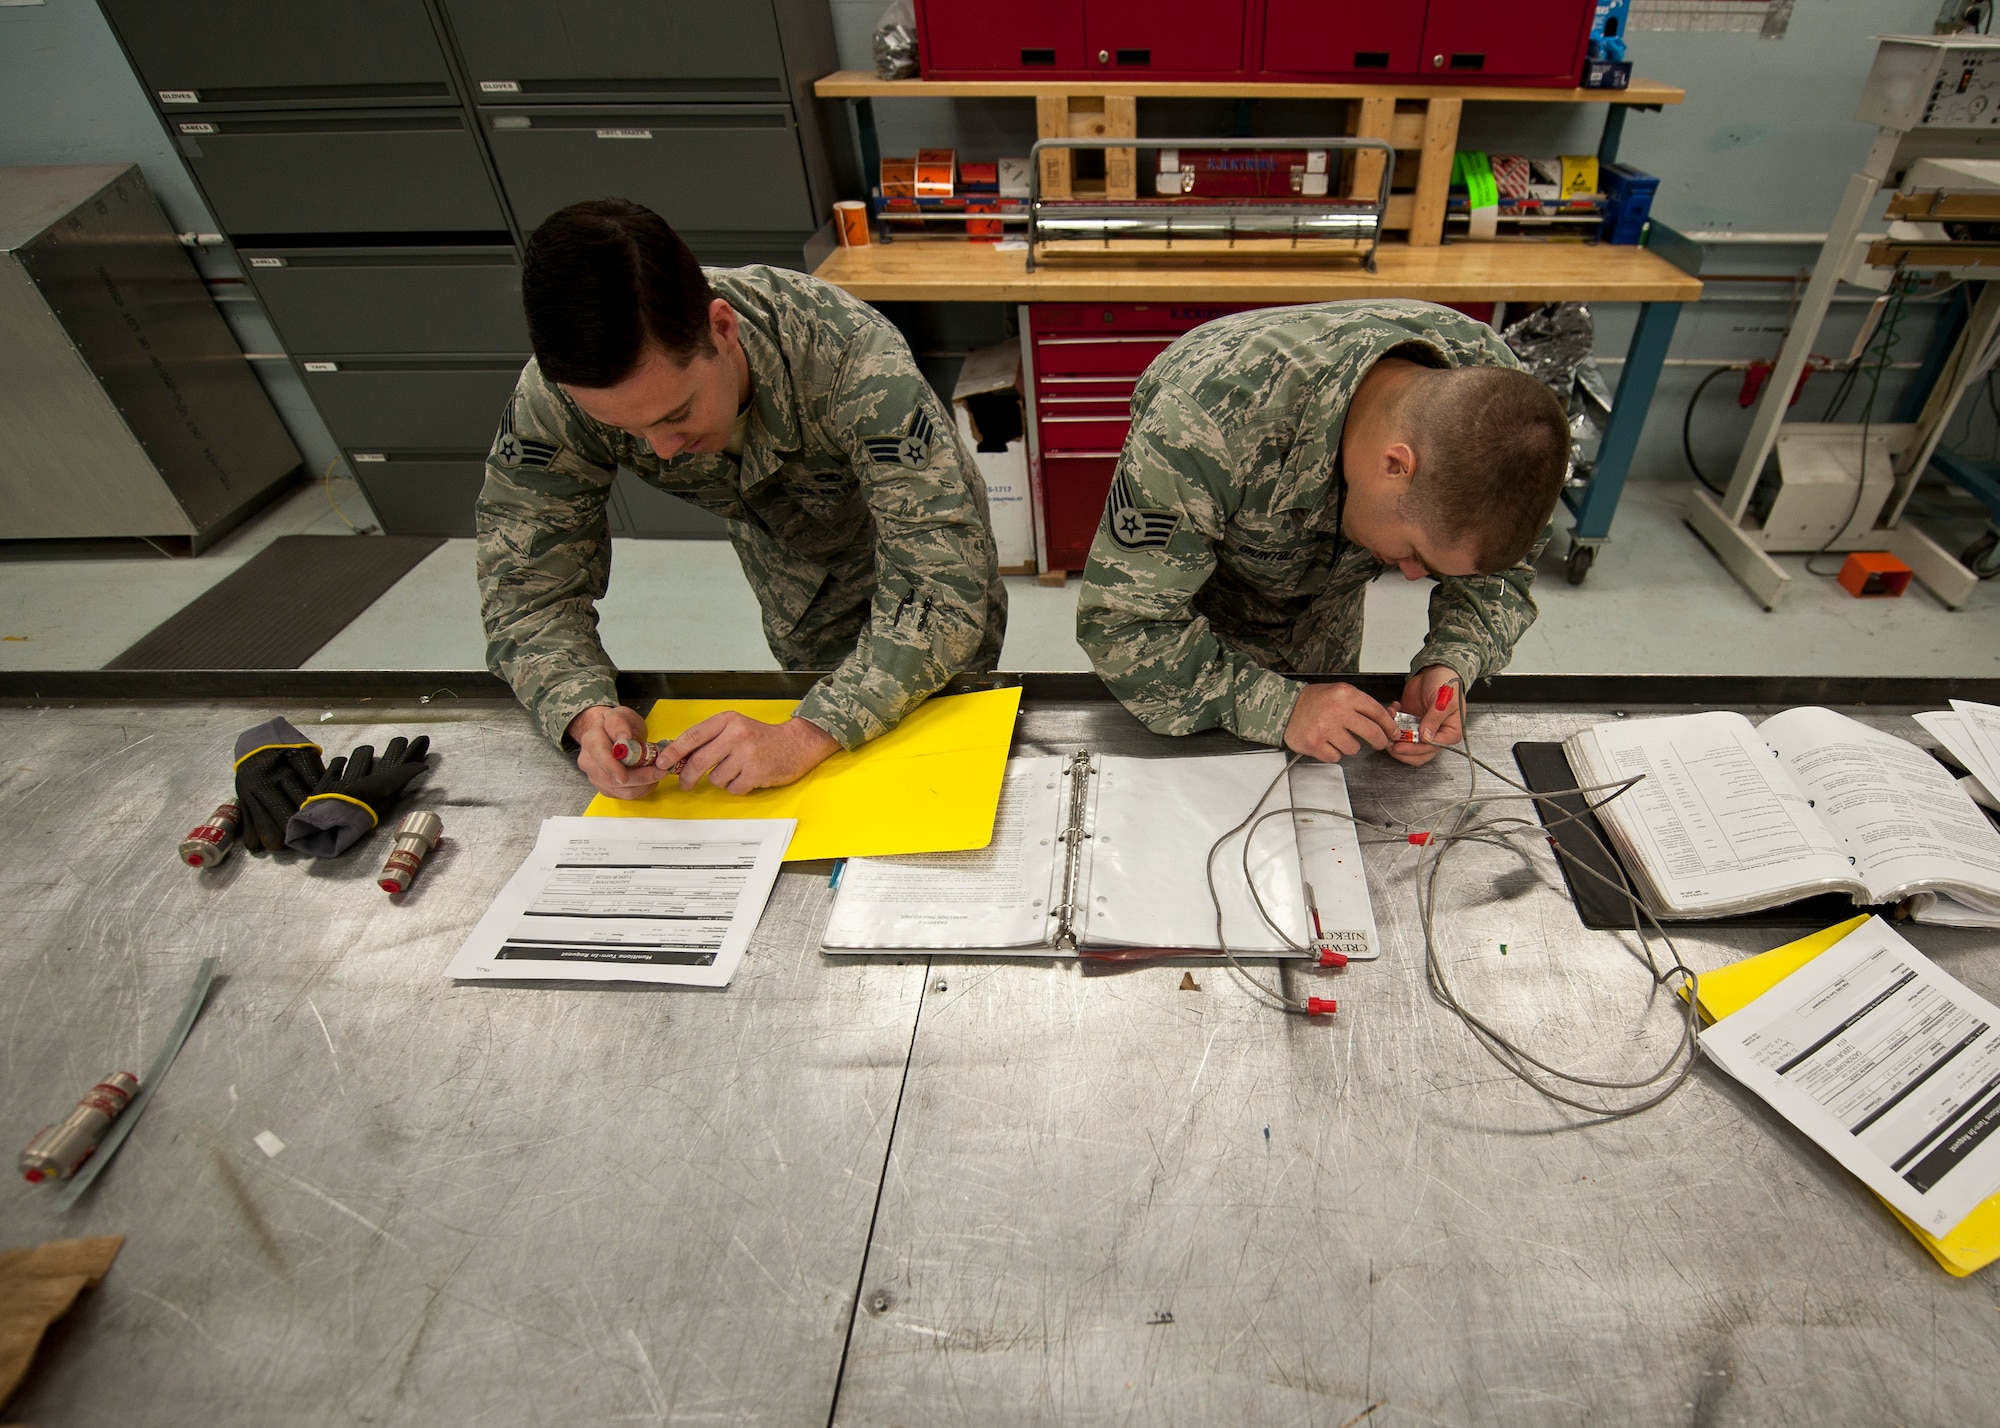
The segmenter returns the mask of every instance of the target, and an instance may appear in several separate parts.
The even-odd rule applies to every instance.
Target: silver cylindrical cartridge
[[[236,845],[242,821],[241,809],[234,803],[226,802],[219,805],[208,819],[190,831],[179,845],[178,854],[184,863],[199,868],[213,868],[225,860]]]
[[[653,762],[661,746],[652,742],[619,740],[612,743],[613,757],[626,767],[636,767]]]
[[[116,1116],[127,1106],[140,1085],[137,1076],[120,1070],[97,1084],[64,1121],[42,1129],[23,1151],[18,1164],[25,1180],[33,1183],[69,1177],[86,1161]]]
[[[427,811],[414,811],[404,816],[397,828],[392,849],[386,860],[379,879],[379,885],[385,892],[396,894],[407,890],[424,858],[432,851],[441,837],[442,825],[438,815]]]

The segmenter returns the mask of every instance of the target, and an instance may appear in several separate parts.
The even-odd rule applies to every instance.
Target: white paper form
[[[1052,888],[1068,791],[1062,756],[1010,758],[1006,767],[991,843],[981,850],[847,860],[822,944],[828,950],[861,951],[921,948],[1000,951],[1042,946],[1051,935]]]
[[[1851,882],[1855,876],[1832,833],[1814,816],[1804,795],[1742,715],[1717,712],[1597,726],[1591,731],[1603,766],[1597,771],[1602,780],[1647,776],[1606,808],[1626,836],[1644,850],[1643,863],[1656,871],[1663,895],[1673,907],[1693,912],[1775,892]],[[1774,889],[1773,871],[1782,868],[1781,887]]]
[[[1898,738],[1828,710],[1807,705],[1766,719],[1757,732],[1781,757],[1839,835],[1877,901],[1896,901],[1926,882],[1945,882],[1957,900],[2000,910],[2000,836],[1953,778],[1928,753]]]
[[[1973,701],[1952,699],[1952,707],[1966,733],[1977,748],[1985,771],[1973,770],[1988,793],[2000,797],[2000,707]]]
[[[1904,1215],[1936,1237],[1947,1234],[2000,1185],[2000,1010],[1945,974],[1880,919],[1875,917],[1760,997],[1701,1033],[1702,1050],[1806,1133]]]
[[[1270,791],[1262,806],[1266,811],[1290,806],[1284,754],[1276,752],[1154,759],[1106,756],[1097,758],[1097,794],[1089,833],[1089,880],[1082,891],[1076,924],[1079,943],[1087,947],[1218,950],[1216,911],[1204,865],[1214,840],[1250,813],[1260,794]],[[1243,877],[1244,834],[1231,838],[1213,857],[1214,881],[1222,900],[1224,936],[1232,953],[1299,955],[1309,941],[1296,841],[1289,816],[1266,820],[1251,845],[1250,872],[1265,910],[1292,938],[1290,945],[1261,918]]]
[[[796,823],[791,819],[752,820],[595,819],[565,817],[545,819],[535,847],[454,956],[446,975],[467,980],[635,981],[713,987],[727,986],[742,958],[774,883]]]
[[[1379,957],[1381,946],[1355,824],[1337,814],[1352,811],[1341,764],[1302,761],[1291,766],[1289,777],[1298,855],[1310,917],[1316,917],[1314,944],[1341,952],[1354,961]],[[1323,814],[1309,811],[1317,807],[1333,811]]]
[[[2000,809],[1994,794],[1995,785],[2000,783],[2000,774],[1987,761],[1985,750],[1964,716],[1957,712],[1935,711],[1914,714],[1915,721],[1941,743],[1969,772],[1959,783],[1976,802],[1990,808]]]

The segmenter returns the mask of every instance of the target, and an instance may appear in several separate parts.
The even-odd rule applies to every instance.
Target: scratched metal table
[[[476,675],[361,682],[318,676],[165,679],[134,700],[94,675],[1,686],[0,757],[4,1122],[22,1140],[107,1070],[144,1062],[203,955],[220,955],[225,975],[147,1118],[97,1187],[66,1217],[18,1180],[0,1198],[0,1248],[75,1233],[129,1237],[111,1277],[54,1331],[9,1420],[53,1425],[610,1423],[1013,1424],[1963,1423],[1989,1421],[2000,1382],[2000,1300],[1990,1276],[1951,1280],[1859,1185],[1710,1066],[1663,1107],[1626,1122],[1585,1124],[1509,1078],[1425,992],[1407,848],[1370,863],[1387,955],[1336,974],[1284,973],[1343,1005],[1331,1025],[1277,1016],[1220,966],[1097,969],[1068,963],[831,959],[816,950],[829,899],[823,864],[788,870],[728,991],[453,985],[442,970],[466,929],[529,849],[539,817],[583,806],[575,769]],[[1543,847],[1457,850],[1440,921],[1459,993],[1555,1060],[1612,1072],[1659,1056],[1675,1027],[1619,936],[1582,931]],[[331,865],[237,856],[211,876],[176,866],[172,844],[219,797],[234,732],[281,710],[338,749],[423,724],[442,752],[427,795],[448,836],[400,907],[372,887],[381,849]],[[1501,681],[1475,718],[1473,744],[1504,767],[1516,738],[1556,738],[1615,709],[1872,700],[1859,716],[1902,733],[1942,692],[1904,685]],[[1082,679],[1031,678],[1017,748],[1158,754],[1231,747],[1229,739],[1155,740]],[[1456,760],[1414,772],[1365,758],[1349,768],[1357,806],[1412,810],[1463,785]],[[2000,935],[1913,927],[1911,940],[1985,995],[2000,998]],[[1680,938],[1698,971],[1792,934],[1710,929]],[[651,691],[773,693],[776,676],[634,679]]]

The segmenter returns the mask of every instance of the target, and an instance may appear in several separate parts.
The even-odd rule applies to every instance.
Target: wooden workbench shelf
[[[1547,89],[1523,87],[1236,82],[1090,81],[970,81],[884,80],[864,71],[839,71],[815,83],[818,97],[863,100],[882,98],[1006,97],[1034,100],[1039,139],[1137,137],[1136,102],[1139,98],[1265,98],[1320,99],[1343,104],[1347,134],[1386,140],[1399,152],[1414,155],[1408,190],[1392,194],[1384,228],[1405,233],[1412,247],[1441,245],[1453,159],[1464,101],[1591,103],[1647,107],[1681,103],[1683,90],[1640,78],[1623,90]],[[1129,199],[1140,196],[1132,149],[1107,151],[1104,197]],[[1370,197],[1379,190],[1382,158],[1379,152],[1355,154],[1343,178],[1349,196]],[[1053,150],[1042,155],[1041,191],[1048,197],[1069,197],[1072,192],[1071,154]]]

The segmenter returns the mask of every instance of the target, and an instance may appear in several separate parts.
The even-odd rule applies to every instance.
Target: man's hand
[[[1381,704],[1348,684],[1314,683],[1305,686],[1293,708],[1284,736],[1285,745],[1298,753],[1326,762],[1336,762],[1344,755],[1357,755],[1364,743],[1378,750],[1389,748],[1395,732],[1393,717]]]
[[[839,749],[838,741],[810,721],[794,717],[780,725],[768,724],[735,712],[724,712],[697,723],[658,751],[656,763],[668,773],[678,769],[681,789],[692,790],[705,775],[714,787],[738,796],[763,787],[781,786],[795,781]]]
[[[1389,748],[1390,755],[1404,764],[1415,766],[1427,763],[1437,756],[1438,746],[1458,743],[1462,736],[1460,680],[1456,671],[1446,666],[1430,666],[1417,671],[1406,683],[1401,699],[1390,708],[1416,714],[1420,719],[1420,744],[1394,743]],[[1448,691],[1440,709],[1440,691]]]
[[[594,787],[611,798],[635,799],[646,795],[663,776],[661,768],[645,764],[628,769],[611,754],[614,741],[645,741],[647,735],[643,717],[626,707],[596,706],[576,714],[566,730],[567,737],[579,746],[578,765]]]

